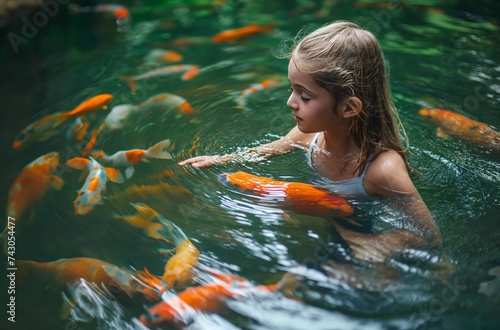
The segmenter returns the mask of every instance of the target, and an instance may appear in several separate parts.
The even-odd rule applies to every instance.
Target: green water
[[[15,260],[53,261],[61,258],[86,257],[101,259],[127,269],[147,268],[154,274],[161,274],[168,256],[157,252],[163,245],[113,217],[134,213],[129,202],[145,202],[181,228],[201,252],[200,264],[243,277],[257,285],[274,283],[290,269],[301,275],[301,283],[296,293],[300,301],[286,299],[280,294],[233,299],[221,313],[198,315],[189,328],[199,329],[497,329],[499,325],[500,293],[498,287],[490,296],[479,292],[480,284],[495,279],[487,271],[500,265],[499,211],[500,154],[456,141],[436,138],[435,127],[423,121],[417,113],[420,108],[437,106],[456,111],[500,130],[500,68],[498,4],[492,1],[474,5],[466,1],[414,1],[402,3],[361,5],[347,1],[226,1],[215,7],[211,1],[166,1],[142,2],[125,1],[132,17],[130,30],[120,34],[112,17],[98,13],[71,15],[64,6],[25,43],[17,45],[17,53],[7,37],[10,31],[22,35],[23,21],[17,21],[1,30],[1,153],[0,198],[6,201],[9,188],[24,166],[42,154],[58,150],[62,163],[81,152],[83,146],[67,140],[64,135],[14,151],[11,146],[16,134],[27,125],[48,114],[70,110],[84,100],[101,92],[114,94],[110,107],[121,104],[137,104],[158,93],[174,93],[187,99],[195,111],[191,116],[172,112],[152,114],[128,123],[125,128],[98,137],[96,147],[110,153],[131,148],[146,148],[168,137],[174,144],[172,154],[176,161],[196,155],[227,153],[268,142],[286,134],[295,123],[286,103],[289,88],[286,84],[251,95],[244,110],[234,101],[244,88],[269,78],[286,79],[287,62],[276,57],[285,40],[303,28],[312,29],[334,20],[351,20],[370,29],[379,39],[389,64],[393,95],[411,144],[410,164],[421,173],[414,181],[443,235],[443,252],[457,270],[445,278],[428,263],[396,257],[383,267],[356,262],[339,263],[339,269],[331,265],[349,254],[324,219],[291,213],[299,224],[284,219],[280,210],[220,182],[218,174],[240,170],[281,180],[308,182],[312,174],[300,152],[253,164],[234,164],[200,170],[179,166],[172,160],[154,160],[136,165],[134,176],[123,184],[108,183],[104,203],[86,217],[74,215],[73,201],[82,183],[79,172],[61,166],[56,173],[66,181],[62,191],[50,190],[36,206],[33,218],[17,228]],[[7,321],[8,313],[2,312],[2,329],[113,329],[140,328],[134,320],[153,304],[145,299],[118,301],[83,283],[76,287],[58,286],[38,278],[16,284],[16,324]],[[140,74],[144,56],[153,48],[175,49],[185,57],[180,64],[196,64],[203,68],[200,76],[185,82],[177,76],[165,77],[152,84],[139,84],[135,93],[117,75]],[[198,43],[182,48],[165,44],[178,38],[206,36],[253,23],[276,23],[273,34],[259,34],[247,40],[228,44]],[[165,169],[173,170],[172,175],[161,180],[173,188],[153,198],[116,198],[127,186],[159,183],[148,177]],[[392,220],[382,205],[366,205],[365,212],[380,224]],[[66,320],[60,318],[64,295],[81,303]],[[6,308],[8,283],[2,275],[2,305]],[[94,126],[107,115],[102,110],[93,121]],[[6,214],[5,203],[0,204],[0,213]],[[363,285],[353,286],[350,276]]]

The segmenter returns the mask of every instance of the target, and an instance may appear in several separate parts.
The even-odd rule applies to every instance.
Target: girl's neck
[[[352,140],[348,136],[346,132],[332,131],[325,131],[320,133],[317,143],[318,146],[333,157],[338,158],[351,158],[354,156],[359,154],[359,149]]]

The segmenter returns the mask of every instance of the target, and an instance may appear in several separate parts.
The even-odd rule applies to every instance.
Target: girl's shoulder
[[[290,139],[293,143],[301,146],[307,149],[310,145],[314,138],[317,133],[304,133],[299,130],[297,126],[292,129],[289,132],[286,136],[286,138]]]
[[[415,189],[407,170],[405,162],[399,153],[394,150],[389,150],[382,153],[370,162],[369,166],[366,173],[364,182],[365,190],[371,195],[386,196],[415,191]]]

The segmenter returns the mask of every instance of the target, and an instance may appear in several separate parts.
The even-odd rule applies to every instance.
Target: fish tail
[[[81,170],[86,169],[89,161],[88,159],[81,157],[75,157],[71,159],[70,159],[66,162],[66,166],[68,166],[75,169]]]
[[[166,151],[171,145],[170,139],[166,139],[157,143],[146,151],[146,155],[148,158],[165,159],[172,159],[172,155],[167,151]]]

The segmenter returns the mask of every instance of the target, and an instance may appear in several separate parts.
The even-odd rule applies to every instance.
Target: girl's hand
[[[233,159],[232,155],[228,155],[220,156],[217,155],[213,156],[199,156],[187,159],[178,163],[179,165],[184,166],[190,163],[193,167],[198,168],[203,168],[208,167],[214,165],[222,165],[232,160]]]

